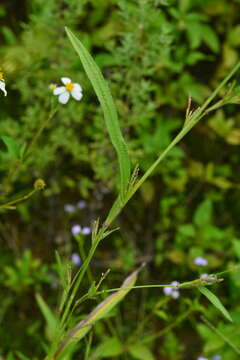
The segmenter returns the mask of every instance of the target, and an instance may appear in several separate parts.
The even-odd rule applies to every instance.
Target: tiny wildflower
[[[201,356],[196,359],[198,360],[209,360],[205,357]]]
[[[64,207],[64,211],[68,213],[72,213],[76,211],[74,210],[76,210],[74,205],[70,204],[65,204]]]
[[[194,260],[194,264],[200,266],[207,266],[208,264],[207,258],[206,260],[205,258],[198,256],[200,257],[196,257]]]
[[[0,90],[3,91],[5,97],[6,95],[7,97],[7,92],[5,88],[5,82],[3,72],[0,72]]]
[[[83,227],[82,232],[83,235],[89,235],[91,232],[91,228],[89,227]]]
[[[166,296],[170,296],[174,299],[177,299],[180,295],[180,293],[178,289],[173,287],[167,286],[163,288],[163,291]],[[170,284],[173,285],[178,285],[179,283],[178,281],[174,281]]]
[[[202,275],[201,273],[199,277],[202,279],[208,278],[209,275],[207,273],[203,273]]]
[[[49,90],[53,92],[57,87],[57,85],[53,83],[52,82],[49,86]]]
[[[74,252],[71,256],[71,262],[75,265],[80,266],[82,262],[80,257],[79,254],[75,253]]]
[[[77,83],[72,83],[71,79],[66,77],[62,77],[61,80],[64,85],[64,86],[57,87],[53,90],[53,94],[59,96],[58,99],[59,102],[63,104],[66,104],[68,101],[70,97],[70,93],[74,99],[78,101],[81,100],[81,99],[83,95],[81,86]]]
[[[217,355],[213,355],[212,360],[220,360],[223,358],[221,356],[216,354]]]
[[[82,229],[80,225],[76,224],[77,225],[73,225],[71,229],[71,231],[73,235],[77,235],[81,233]]]
[[[77,203],[77,207],[80,209],[82,209],[86,207],[86,201],[82,200],[81,200]]]

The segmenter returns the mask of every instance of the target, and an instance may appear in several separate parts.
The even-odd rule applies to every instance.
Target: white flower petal
[[[55,95],[59,95],[66,91],[64,86],[60,86],[62,87],[58,87],[54,89],[53,94]]]
[[[83,96],[82,92],[75,88],[71,91],[71,94],[74,99],[79,101],[82,97]]]
[[[66,84],[71,82],[71,79],[67,77],[62,77],[61,80],[64,85],[66,85]]]
[[[77,90],[82,92],[82,86],[81,88],[80,84],[76,83],[72,84],[74,85],[74,89],[78,89]]]
[[[58,99],[59,102],[63,104],[66,104],[68,101],[70,96],[69,92],[66,91],[60,95]]]
[[[7,91],[5,89],[5,83],[2,81],[0,81],[0,90],[2,90],[3,91],[5,96],[7,96]]]

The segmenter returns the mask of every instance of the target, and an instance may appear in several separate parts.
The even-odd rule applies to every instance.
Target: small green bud
[[[37,179],[34,183],[34,189],[36,190],[40,190],[44,189],[46,185],[45,181],[41,179]]]

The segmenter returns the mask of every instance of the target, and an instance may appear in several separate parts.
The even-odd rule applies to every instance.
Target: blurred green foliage
[[[44,322],[35,304],[35,292],[40,290],[45,293],[49,304],[56,306],[58,285],[54,264],[54,249],[58,249],[68,260],[77,247],[71,237],[70,228],[73,224],[89,225],[91,221],[106,214],[111,204],[116,183],[117,161],[103,122],[103,116],[95,95],[64,32],[64,25],[75,31],[93,55],[109,83],[118,109],[122,129],[133,165],[139,164],[140,172],[147,169],[182,126],[189,96],[192,96],[192,109],[198,106],[238,60],[240,45],[240,1],[212,0],[24,0],[20,12],[14,1],[6,0],[0,6],[0,65],[5,74],[8,97],[1,97],[0,130],[1,141],[0,148],[1,202],[12,196],[20,195],[39,177],[45,179],[48,187],[43,193],[20,205],[16,211],[1,215],[1,269],[0,351],[3,356],[17,349],[32,359],[41,358],[45,347]],[[115,274],[111,278],[113,286],[133,267],[145,260],[150,263],[142,282],[168,283],[174,280],[184,281],[199,276],[201,272],[217,272],[229,268],[240,261],[239,211],[240,207],[239,176],[240,114],[237,105],[232,104],[213,113],[201,123],[178,145],[142,188],[119,218],[120,232],[112,235],[111,243],[107,242],[99,249],[92,267],[97,278],[109,266]],[[181,291],[181,300],[164,301],[159,311],[154,306],[164,294],[154,289],[132,294],[123,305],[114,325],[120,335],[117,339],[111,324],[96,324],[96,341],[93,346],[97,357],[121,358],[123,351],[119,339],[129,338],[145,314],[152,313],[151,320],[135,337],[128,352],[129,359],[146,359],[195,359],[201,354],[210,358],[215,354],[220,354],[222,359],[233,360],[239,357],[230,346],[206,326],[194,312],[204,309],[206,315],[225,336],[238,346],[240,315],[239,299],[240,273],[231,273],[219,289],[219,295],[234,319],[234,324],[226,324],[213,307],[207,306],[201,298],[193,300],[193,292]],[[59,84],[63,75],[82,85],[84,96],[80,104],[71,99],[67,105],[60,106],[24,160],[23,154],[57,102],[50,89],[50,84]],[[174,323],[179,313],[192,316],[162,337],[143,345],[140,340],[153,333],[157,333],[170,322]],[[80,199],[86,200],[86,208],[69,213],[64,212],[64,204],[77,204]],[[193,261],[196,256],[204,256],[209,263],[206,269],[199,268]]]

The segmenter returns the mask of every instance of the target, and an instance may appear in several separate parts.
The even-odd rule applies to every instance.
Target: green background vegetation
[[[104,219],[116,195],[118,163],[103,121],[102,111],[89,81],[64,31],[64,25],[74,31],[91,53],[109,83],[118,111],[122,130],[133,166],[139,164],[141,174],[148,168],[183,125],[188,98],[192,96],[192,108],[197,108],[239,60],[240,47],[240,0],[214,0],[42,0],[16,1],[4,0],[0,8],[0,66],[5,75],[8,96],[4,98],[1,93],[0,135],[13,138],[20,149],[31,141],[57,101],[49,88],[50,83],[59,84],[60,77],[67,76],[82,85],[84,96],[80,103],[71,99],[67,105],[61,106],[49,122],[24,163],[16,162],[16,154],[8,152],[2,140],[0,146],[1,202],[18,197],[30,190],[36,178],[43,178],[47,185],[45,190],[19,205],[16,210],[1,213],[0,229],[1,243],[0,264],[0,354],[11,359],[18,350],[31,359],[44,358],[44,346],[52,339],[35,299],[38,291],[53,310],[58,304],[59,284],[56,271],[55,250],[66,260],[70,261],[72,252],[77,252],[77,244],[71,233],[71,226],[77,223],[87,227],[97,218]],[[228,269],[240,261],[239,211],[240,207],[239,175],[240,115],[238,105],[231,104],[211,114],[201,122],[176,146],[134,197],[116,221],[120,229],[99,246],[91,266],[96,281],[109,267],[111,271],[102,287],[116,288],[130,271],[146,261],[148,266],[141,272],[139,284],[161,284],[197,278],[201,272],[213,273]],[[99,350],[98,358],[104,357],[127,359],[162,359],[166,360],[195,359],[202,354],[209,358],[218,353],[223,359],[232,360],[240,358],[231,346],[209,329],[200,317],[201,311],[234,345],[239,346],[240,324],[240,272],[230,272],[222,283],[213,288],[233,317],[234,323],[229,323],[195,290],[182,290],[178,301],[165,297],[161,289],[134,290],[106,321],[95,325],[92,351]],[[75,317],[81,320],[100,300],[94,299],[78,309]],[[75,204],[81,200],[86,200],[86,207],[71,214],[64,212],[64,204]],[[121,350],[126,341],[150,314],[150,318],[140,329],[130,350]],[[196,256],[202,256],[210,262],[207,268],[198,268],[193,261]],[[156,339],[144,342],[151,334],[156,334]],[[161,336],[160,332],[170,324],[174,324]],[[90,238],[86,237],[85,248],[89,248]],[[237,87],[239,83],[239,73],[235,78]],[[84,340],[80,347],[84,351]]]

